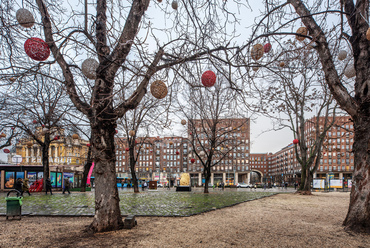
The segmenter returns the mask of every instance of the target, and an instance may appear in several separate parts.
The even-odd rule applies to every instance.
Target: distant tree
[[[209,88],[197,86],[191,86],[190,94],[186,96],[186,102],[190,105],[180,105],[181,112],[186,118],[188,123],[189,141],[189,164],[193,159],[198,158],[202,168],[202,173],[205,179],[204,189],[204,193],[209,193],[208,186],[211,176],[211,169],[216,166],[220,166],[223,159],[227,162],[221,165],[226,167],[237,165],[228,163],[229,159],[234,160],[233,153],[235,153],[237,147],[243,144],[235,138],[236,133],[247,124],[249,118],[244,118],[243,109],[238,107],[238,94],[228,87],[225,87],[226,84],[222,84],[222,78],[214,86]],[[241,118],[241,121],[237,123],[232,123],[230,118]]]
[[[254,85],[253,90],[250,94],[258,95],[259,102],[255,105],[256,111],[267,116],[273,120],[275,124],[275,128],[289,128],[293,133],[294,139],[299,142],[295,144],[295,153],[297,160],[301,167],[301,181],[299,190],[305,194],[311,194],[311,185],[313,174],[316,172],[320,162],[322,147],[328,130],[333,124],[335,120],[336,104],[325,83],[325,79],[322,75],[318,58],[311,48],[301,47],[294,41],[281,42],[284,46],[284,50],[276,49],[275,53],[280,55],[277,63],[271,72],[269,67],[265,68],[261,67],[260,71],[253,75],[255,81],[260,83]],[[304,130],[309,126],[313,127],[313,131],[309,134]],[[319,122],[319,118],[324,118],[324,122]]]

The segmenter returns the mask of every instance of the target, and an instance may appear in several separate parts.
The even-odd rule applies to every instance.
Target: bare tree
[[[118,126],[122,128],[127,138],[117,140],[128,146],[129,162],[133,185],[135,194],[139,192],[138,182],[135,167],[141,153],[146,152],[142,148],[144,144],[153,146],[149,138],[150,134],[157,132],[157,133],[164,127],[166,127],[167,119],[169,112],[170,102],[168,98],[161,101],[152,97],[147,97],[135,109],[129,112],[126,112],[122,119],[118,120]]]
[[[188,119],[189,145],[190,145],[189,154],[190,162],[194,163],[196,158],[199,160],[202,168],[202,173],[205,179],[204,189],[204,193],[209,193],[208,186],[211,176],[211,170],[217,166],[237,166],[229,163],[229,159],[234,160],[233,153],[236,153],[236,148],[242,145],[242,141],[235,136],[243,128],[245,128],[249,119],[243,118],[242,109],[237,107],[238,98],[238,94],[228,87],[221,83],[220,79],[213,88],[199,87],[193,87],[190,91],[190,95],[185,96],[190,106],[181,105],[182,114]]]
[[[41,155],[43,168],[44,178],[49,178],[49,150],[51,142],[60,138],[62,129],[68,114],[71,111],[72,107],[69,101],[66,101],[66,94],[62,87],[48,82],[49,78],[44,78],[36,73],[33,77],[22,77],[22,84],[17,87],[12,85],[4,96],[7,100],[6,108],[1,110],[1,115],[3,116],[2,123],[6,123],[17,130],[22,130],[25,139],[35,140],[37,144],[41,147]]]
[[[4,78],[9,79],[15,75],[20,76],[27,73],[39,73],[39,68],[51,64],[63,77],[62,81],[75,107],[87,117],[90,123],[93,138],[92,143],[95,165],[95,201],[96,213],[89,230],[106,231],[118,229],[123,226],[119,204],[118,190],[116,185],[114,136],[118,120],[128,111],[136,108],[146,94],[149,82],[154,79],[164,79],[173,75],[171,69],[176,70],[176,75],[181,72],[181,65],[190,61],[210,59],[221,63],[226,54],[237,49],[230,45],[235,35],[236,16],[223,1],[185,0],[180,2],[178,8],[173,9],[165,3],[146,0],[135,0],[131,2],[111,2],[104,0],[98,0],[91,5],[87,2],[74,4],[63,1],[59,2],[42,0],[36,0],[36,5],[26,1],[21,6],[28,8],[36,17],[36,27],[25,30],[15,25],[12,1],[6,0],[1,3],[4,10],[2,20],[6,55],[9,59],[3,61]],[[23,44],[19,44],[18,40],[22,40],[30,34],[40,36],[41,30],[53,57],[45,62],[29,63],[22,50]],[[134,83],[132,91],[127,93],[124,99],[114,99],[116,93]],[[96,58],[96,63],[90,61],[87,68],[80,68],[79,63],[87,57]],[[160,17],[164,21],[151,21],[152,16]],[[93,80],[87,80],[81,73],[81,69],[83,73]],[[246,8],[247,6],[237,3],[238,7]],[[148,10],[150,1],[153,5]]]
[[[319,57],[327,86],[340,107],[350,115],[354,124],[354,143],[353,147],[354,157],[354,170],[353,177],[354,185],[352,189],[349,209],[343,225],[354,231],[363,231],[370,232],[370,209],[368,208],[370,195],[370,179],[369,175],[370,165],[370,157],[368,156],[370,135],[369,128],[370,124],[369,95],[369,81],[368,77],[370,68],[369,17],[369,1],[365,0],[355,1],[351,0],[331,1],[316,1],[308,2],[300,0],[290,0],[286,1],[276,1],[266,2],[266,13],[259,21],[254,33],[253,41],[267,36],[271,41],[276,41],[285,36],[294,35],[301,41],[302,46],[311,46]],[[347,79],[343,76],[343,72],[349,78],[355,77],[353,85],[353,79]],[[328,20],[334,24],[329,24]],[[302,29],[298,29],[301,25]]]
[[[325,82],[325,78],[321,74],[321,69],[318,58],[311,48],[301,47],[296,42],[289,39],[287,42],[282,42],[285,51],[275,50],[275,54],[279,54],[279,59],[272,63],[275,67],[262,68],[253,75],[256,84],[253,85],[253,95],[259,95],[259,103],[255,106],[256,111],[269,117],[273,120],[277,129],[288,128],[293,131],[295,147],[295,153],[297,160],[301,167],[301,183],[299,189],[303,194],[311,194],[311,184],[313,173],[315,173],[320,163],[322,147],[328,130],[333,124],[335,120],[335,116],[336,104]],[[307,127],[312,127],[313,132],[308,135],[306,131]],[[324,122],[319,122],[320,118],[324,118]]]

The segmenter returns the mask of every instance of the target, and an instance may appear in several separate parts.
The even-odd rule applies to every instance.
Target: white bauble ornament
[[[99,63],[94,59],[91,58],[87,59],[82,63],[81,68],[82,72],[87,78],[92,79],[96,79],[96,68],[97,70]]]
[[[349,64],[351,65],[348,65],[344,72],[344,73],[347,78],[351,78],[355,76],[356,76],[356,71],[353,64]]]
[[[27,28],[31,28],[34,24],[35,21],[33,16],[31,12],[28,10],[24,8],[20,8],[16,13],[16,18],[19,24],[24,27]]]
[[[343,60],[347,57],[347,52],[344,50],[340,50],[338,54],[338,59],[342,61]]]

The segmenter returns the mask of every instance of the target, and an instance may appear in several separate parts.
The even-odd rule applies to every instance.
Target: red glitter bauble
[[[179,155],[180,154],[177,150],[176,153],[176,155]]]
[[[129,148],[124,149],[127,151],[129,151]]]
[[[3,153],[10,153],[10,151],[11,150],[7,149],[2,150],[5,152]]]
[[[194,163],[195,161],[195,159],[193,157],[191,160],[191,163]]]
[[[33,124],[37,124],[37,121],[35,120],[33,120]]]
[[[202,84],[206,87],[210,87],[214,85],[216,81],[216,76],[214,72],[209,70],[209,71],[204,72],[201,78]]]
[[[87,142],[86,146],[89,147],[92,145],[88,143]]]
[[[264,46],[264,52],[267,53],[271,50],[272,46],[270,43],[266,43]]]
[[[294,139],[293,142],[293,144],[298,144],[299,142],[299,140],[298,139]]]
[[[39,61],[43,61],[47,59],[50,55],[50,51],[49,47],[46,42],[39,38],[34,37],[27,39],[27,40],[24,45],[24,48],[27,55],[32,59]]]

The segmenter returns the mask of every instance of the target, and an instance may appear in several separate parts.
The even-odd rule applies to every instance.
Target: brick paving
[[[168,190],[166,189],[159,189],[156,191],[142,191],[138,194],[134,194],[132,189],[119,189],[121,210],[123,215],[133,214],[139,216],[188,216],[216,209],[234,205],[243,202],[253,200],[283,192],[288,193],[294,192],[294,189],[269,189],[265,190],[261,189],[254,190],[248,189],[225,189],[225,191],[217,189],[210,189],[210,194],[202,194],[203,189],[199,188],[189,192],[175,192],[175,189]],[[22,215],[51,216],[94,216],[94,198],[94,192],[73,192],[70,194],[63,194],[59,191],[55,191],[53,195],[42,193],[34,193],[29,197],[27,193],[23,198]],[[0,193],[0,216],[6,215],[6,193]]]

